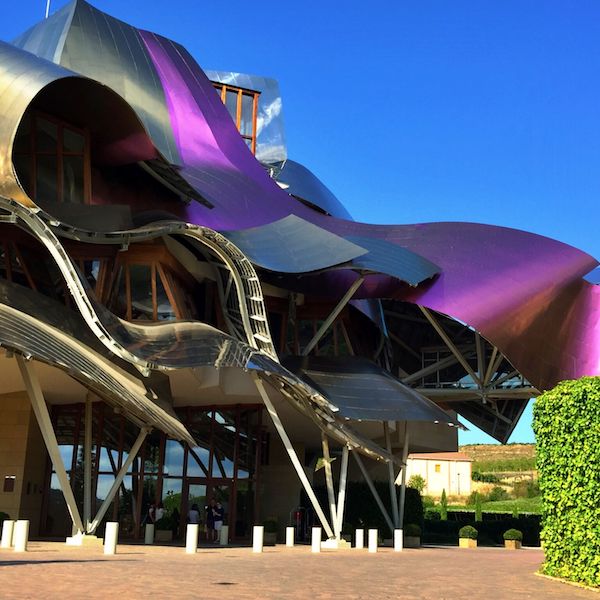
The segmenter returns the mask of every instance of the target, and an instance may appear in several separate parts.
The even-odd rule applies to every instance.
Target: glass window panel
[[[83,154],[85,143],[85,139],[83,135],[66,127],[63,127],[63,148],[65,152],[72,153],[76,153]]]
[[[36,152],[41,153],[39,152],[56,154],[58,150],[58,128],[56,124],[41,117],[36,118]]]
[[[63,158],[63,178],[62,201],[70,203],[82,203],[84,200],[84,164],[82,156],[71,156],[65,155]]]
[[[156,503],[156,496],[157,478],[153,476],[154,477],[145,477],[143,482],[142,495],[142,518],[143,522],[147,520],[147,515],[148,517],[150,507]]]
[[[97,479],[96,494],[96,509],[99,508],[101,504],[108,495],[109,490],[113,484],[115,479],[114,475],[100,474]],[[109,509],[106,514],[112,515],[112,511]]]
[[[254,523],[254,493],[251,481],[247,481],[237,483],[236,506],[235,535],[240,538],[249,537]]]
[[[254,100],[252,95],[242,94],[241,117],[240,128],[240,132],[242,135],[251,136],[253,135],[253,106]]]
[[[151,284],[152,270],[149,265],[129,265],[131,288],[132,319],[136,320],[154,320],[153,312],[152,289]]]
[[[101,472],[105,471],[110,472],[114,472],[118,467],[118,450],[113,448],[109,449],[103,446],[101,449],[99,464],[99,471]]]
[[[13,148],[14,153],[30,153],[31,149],[31,118],[27,113],[23,118],[19,126]]]
[[[172,306],[169,300],[164,286],[162,281],[162,277],[160,275],[156,277],[157,299],[157,312],[158,320],[175,320],[176,316]]]
[[[250,150],[252,150],[252,140],[247,138],[243,138],[244,140],[244,141]]]
[[[235,424],[235,413],[227,411],[216,411],[214,415],[215,423],[213,437],[213,449],[212,476],[219,478],[232,478],[234,474],[234,460],[236,431]]]
[[[226,95],[225,103],[229,113],[233,120],[237,127],[237,113],[238,93],[237,91],[227,90]]]
[[[119,535],[125,537],[132,537],[134,532],[135,520],[134,516],[135,512],[136,501],[132,486],[132,480],[131,476],[125,476],[119,490],[118,518],[119,526]]]
[[[54,155],[38,155],[36,158],[36,200],[41,201],[57,201],[57,157]]]
[[[192,449],[193,451],[188,451],[187,477],[206,477],[209,472],[208,468],[209,462],[209,457],[210,453],[208,448],[196,446]]]
[[[184,449],[181,443],[175,440],[166,440],[165,455],[163,470],[165,475],[174,476],[183,476]]]
[[[71,529],[71,520],[57,476],[54,473],[51,478],[50,485],[47,508],[46,534],[50,536],[57,536],[64,537],[72,534]]]
[[[179,529],[182,506],[182,479],[163,478],[162,501],[166,514],[172,517],[173,521],[173,531],[174,537],[177,537],[177,533]]]
[[[145,474],[158,473],[159,471],[160,445],[160,435],[155,433],[150,437],[146,437],[144,460],[144,470]]]
[[[118,316],[124,318],[126,315],[127,307],[125,267],[120,267],[116,276],[113,290],[108,306],[111,311]]]

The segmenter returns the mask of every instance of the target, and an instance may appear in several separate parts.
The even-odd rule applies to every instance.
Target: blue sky
[[[473,221],[520,228],[565,241],[599,257],[598,204],[600,189],[600,4],[596,1],[510,0],[362,2],[221,2],[134,0],[95,0],[96,7],[142,28],[152,30],[183,43],[203,67],[268,75],[279,79],[283,97],[289,156],[311,167],[346,205],[357,220],[386,223],[441,221]],[[2,7],[0,38],[8,41],[44,16],[45,0],[23,0]],[[530,408],[510,441],[532,440]],[[485,437],[475,431],[463,437],[471,442]],[[52,0],[52,12],[65,4],[65,0]]]

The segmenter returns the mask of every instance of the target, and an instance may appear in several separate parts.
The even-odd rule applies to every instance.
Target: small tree
[[[410,477],[407,483],[407,487],[415,489],[422,494],[424,489],[426,485],[426,481],[421,475],[415,474]]]
[[[445,489],[443,489],[440,501],[440,514],[441,520],[447,520],[448,516],[448,503]]]
[[[477,493],[476,492],[475,505],[475,520],[476,522],[480,522],[483,520],[482,515],[482,503],[481,494]]]

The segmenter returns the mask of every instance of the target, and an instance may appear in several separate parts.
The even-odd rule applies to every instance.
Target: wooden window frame
[[[22,156],[29,157],[30,193],[32,199],[37,202],[37,156],[56,156],[57,164],[56,180],[57,186],[57,194],[54,202],[63,203],[63,190],[64,182],[63,165],[65,156],[77,156],[83,158],[83,193],[82,204],[89,204],[91,200],[91,172],[90,149],[90,136],[88,128],[80,128],[58,118],[38,110],[32,110],[25,114],[30,118],[29,149],[28,153],[17,152],[13,151],[13,156]],[[38,151],[36,147],[37,129],[37,122],[40,118],[57,125],[56,153],[45,151]],[[64,151],[64,132],[65,128],[84,137],[84,144],[83,153]]]
[[[219,94],[222,102],[226,104],[227,91],[237,92],[237,96],[236,117],[234,121],[238,131],[243,139],[250,141],[250,147],[253,154],[256,154],[257,126],[258,102],[260,92],[248,89],[221,83],[213,82],[213,86]],[[243,96],[249,96],[253,98],[252,115],[252,135],[241,135],[242,100]]]

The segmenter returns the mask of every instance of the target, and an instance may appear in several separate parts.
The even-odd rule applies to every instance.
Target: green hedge
[[[377,528],[383,537],[391,536],[389,529],[367,484],[363,482],[349,482],[347,486],[344,523],[348,524],[351,528]],[[423,505],[420,493],[415,488],[406,488],[405,501],[404,524],[414,524],[422,527],[424,515]],[[374,485],[380,497],[390,516],[392,515],[389,486],[388,482],[375,480]],[[323,508],[328,506],[326,486],[315,486],[315,492]]]
[[[542,497],[542,540],[545,552],[543,573],[595,586],[600,586],[600,377],[587,377],[576,381],[566,381],[538,397],[534,405],[534,419],[533,426],[536,437],[539,480]]]

